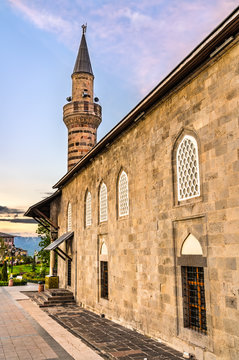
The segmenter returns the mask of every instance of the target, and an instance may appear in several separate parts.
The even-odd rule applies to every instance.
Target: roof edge
[[[178,84],[187,76],[191,73],[203,62],[210,59],[210,55],[221,43],[227,39],[226,37],[239,31],[239,6],[230,14],[201,42],[153,89],[117,124],[68,172],[53,186],[53,189],[60,188],[70,181],[71,181],[78,171],[86,165],[89,160],[97,154],[117,136],[121,132],[145,113],[145,110],[152,106],[157,101],[170,91],[174,87]]]
[[[33,205],[29,207],[27,211],[25,212],[24,216],[32,217],[31,213],[37,208],[43,205],[46,205],[49,201],[49,203],[58,196],[62,195],[61,194],[61,190],[59,188],[58,190],[53,193],[53,194],[46,198]]]

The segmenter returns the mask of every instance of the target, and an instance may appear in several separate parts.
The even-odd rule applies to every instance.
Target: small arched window
[[[68,233],[70,231],[72,231],[72,208],[71,203],[68,204],[67,213],[67,229]]]
[[[188,199],[200,196],[200,181],[199,170],[198,149],[197,142],[195,138],[189,135],[185,135],[179,144],[176,155],[177,173],[177,177],[178,199],[179,201]]]
[[[99,218],[100,222],[102,222],[107,221],[108,217],[107,204],[107,188],[105,184],[106,183],[102,183],[100,187],[99,196]]]
[[[92,223],[92,218],[91,201],[91,193],[88,191],[87,191],[85,203],[85,224],[86,226],[90,226]]]
[[[119,217],[124,216],[129,214],[129,202],[128,183],[128,179],[127,175],[125,171],[122,171],[119,178],[118,187],[118,201],[119,207],[118,205],[119,213]]]

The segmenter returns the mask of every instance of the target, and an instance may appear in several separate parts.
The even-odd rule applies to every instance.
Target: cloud
[[[23,211],[18,209],[10,208],[6,206],[0,206],[0,214],[22,214],[23,212]]]
[[[216,0],[212,1],[202,0],[183,0],[179,2],[175,0],[168,1],[164,0],[122,0],[117,2],[110,0],[89,0],[85,2],[78,0],[53,0],[49,1],[37,0],[8,0],[12,7],[19,12],[28,20],[32,22],[37,28],[54,33],[57,37],[71,48],[77,49],[78,45],[81,24],[87,21],[90,28],[87,36],[89,40],[91,52],[97,57],[98,65],[113,75],[123,74],[122,81],[127,82],[130,86],[135,87],[140,95],[144,95],[175,67],[218,23],[238,5],[238,0]]]
[[[15,223],[32,224],[37,224],[37,223],[34,219],[26,218],[0,218],[0,222],[6,222]]]
[[[37,28],[53,33],[57,34],[60,38],[65,39],[71,37],[73,33],[79,29],[78,21],[71,21],[64,19],[61,14],[54,14],[50,8],[49,10],[47,4],[42,4],[42,2],[36,1],[32,2],[27,0],[7,0],[13,8],[18,11],[27,19],[34,24]],[[57,11],[61,9],[57,7]]]

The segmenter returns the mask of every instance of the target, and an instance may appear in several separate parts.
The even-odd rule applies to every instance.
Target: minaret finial
[[[82,27],[83,30],[82,31],[84,35],[86,32],[87,27],[87,23],[85,24],[83,24]]]

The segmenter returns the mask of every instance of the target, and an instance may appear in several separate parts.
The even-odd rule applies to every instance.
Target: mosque
[[[68,172],[54,185],[55,193],[29,208],[26,214],[51,229],[51,274],[58,273],[60,287],[72,290],[78,305],[168,344],[176,349],[194,354],[198,360],[239,360],[239,115],[239,8],[237,8],[111,130],[97,143],[97,129],[101,122],[101,107],[94,95],[94,77],[86,41],[85,26],[72,76],[72,95],[63,109],[63,120],[68,130]],[[58,257],[57,271],[55,266],[56,252]]]

